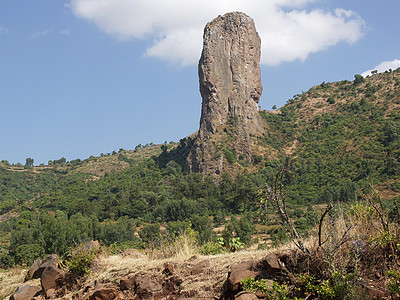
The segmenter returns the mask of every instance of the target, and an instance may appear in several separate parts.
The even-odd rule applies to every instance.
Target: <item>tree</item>
[[[32,158],[26,158],[25,168],[26,167],[32,167],[34,163],[34,159]]]
[[[209,217],[208,216],[204,216],[194,215],[191,219],[192,227],[195,231],[199,232],[198,240],[200,244],[203,244],[208,241],[212,239],[214,233],[213,230],[212,223]]]
[[[144,227],[143,228],[139,233],[140,236],[143,242],[147,244],[147,245],[152,244],[158,244],[159,242],[160,236],[161,234],[160,229],[160,225],[158,224],[151,224]]]
[[[364,82],[365,80],[365,78],[361,75],[358,74],[354,75],[355,80],[354,81],[354,85],[358,85]]]
[[[23,265],[29,266],[33,263],[35,259],[39,258],[44,255],[44,251],[43,247],[37,244],[26,244],[19,246],[16,251],[15,257],[16,263]]]

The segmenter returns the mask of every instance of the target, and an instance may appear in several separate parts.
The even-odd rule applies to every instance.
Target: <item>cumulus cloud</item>
[[[74,14],[93,23],[106,33],[122,39],[144,39],[152,41],[152,45],[146,51],[147,55],[184,66],[198,63],[202,45],[202,34],[205,24],[217,16],[230,11],[241,11],[246,13],[254,19],[262,41],[262,54],[261,63],[269,65],[273,65],[298,59],[304,60],[311,54],[322,50],[341,42],[354,43],[363,36],[364,20],[352,10],[337,9],[333,11],[325,11],[315,8],[307,8],[319,0],[170,0],[71,0],[70,7]]]
[[[372,74],[370,73],[375,70],[379,73],[385,72],[386,71],[390,69],[395,70],[398,68],[400,68],[400,61],[399,59],[395,59],[392,61],[384,61],[379,64],[372,69],[364,72],[361,75],[365,77]]]

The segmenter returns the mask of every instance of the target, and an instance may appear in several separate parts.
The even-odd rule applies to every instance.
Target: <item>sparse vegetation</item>
[[[154,258],[168,258],[201,253],[207,255],[225,254],[249,247],[256,242],[264,249],[280,245],[292,237],[299,246],[303,245],[302,255],[288,267],[297,283],[283,281],[267,288],[260,282],[248,280],[249,290],[257,289],[272,299],[290,299],[312,295],[321,299],[355,299],[362,280],[372,279],[383,284],[379,288],[399,296],[400,156],[400,105],[399,90],[400,70],[365,78],[356,75],[353,82],[322,83],[309,91],[295,96],[282,108],[273,112],[260,111],[266,126],[266,135],[249,137],[253,152],[252,157],[245,157],[230,144],[229,133],[235,133],[236,118],[232,118],[221,136],[225,139],[214,145],[227,163],[222,173],[214,177],[186,172],[185,163],[194,139],[186,138],[177,143],[139,145],[132,151],[122,149],[87,159],[67,161],[63,158],[50,161],[48,165],[34,166],[33,159],[27,159],[26,164],[11,165],[4,159],[0,164],[0,266],[5,269],[17,265],[29,265],[35,259],[54,252],[64,258],[76,243],[98,239],[114,254],[119,254],[130,248],[136,248]],[[264,216],[259,215],[257,194],[264,185],[271,187],[269,195],[274,194],[277,206],[264,209]],[[69,268],[81,274],[88,273],[93,253],[83,253],[69,262]],[[276,186],[276,175],[283,163],[287,172]]]

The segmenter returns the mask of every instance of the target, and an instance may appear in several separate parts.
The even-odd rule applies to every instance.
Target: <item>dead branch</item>
[[[321,217],[319,223],[318,240],[318,248],[319,248],[327,241],[323,242],[322,241],[322,227],[323,221],[325,217],[329,212],[329,211],[333,209],[335,207],[331,204],[329,204],[324,212]]]

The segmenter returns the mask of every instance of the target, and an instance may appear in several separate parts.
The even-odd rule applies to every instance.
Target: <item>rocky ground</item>
[[[133,249],[118,255],[99,255],[92,265],[90,274],[79,279],[70,280],[66,272],[59,268],[58,258],[45,259],[41,266],[34,266],[29,270],[20,269],[14,276],[10,276],[7,280],[15,280],[14,284],[2,290],[2,295],[5,299],[14,292],[10,299],[28,299],[36,295],[35,299],[168,299],[220,299],[225,292],[227,298],[232,298],[239,291],[238,286],[239,280],[256,273],[249,270],[254,266],[256,261],[260,261],[268,255],[268,251],[242,251],[234,253],[209,256],[195,255],[182,256],[166,259],[154,259]],[[230,286],[227,290],[227,277],[233,269],[233,279],[229,282]],[[24,282],[24,278],[27,273],[34,277],[41,277]]]
[[[243,290],[242,280],[249,277],[264,280],[265,287],[270,288],[276,284],[284,284],[294,291],[302,285],[294,274],[306,273],[321,266],[318,252],[311,252],[305,255],[288,244],[284,248],[259,251],[253,250],[244,250],[232,253],[204,256],[186,251],[172,257],[163,259],[157,258],[150,252],[145,254],[135,249],[129,249],[118,255],[109,255],[103,251],[97,241],[83,245],[98,253],[90,266],[90,273],[79,276],[66,267],[68,258],[61,262],[57,255],[51,255],[42,260],[38,260],[28,269],[14,269],[1,274],[0,298],[13,300],[44,299],[126,300],[153,299],[157,300],[208,299],[237,299],[244,300],[267,299],[260,289],[254,293]],[[348,298],[350,299],[399,299],[385,288],[385,281],[383,277],[379,278],[371,275],[358,278],[355,291],[363,298]],[[306,299],[320,299],[321,291],[304,288]],[[337,295],[322,299],[343,299]],[[318,287],[324,287],[322,280],[317,280]],[[289,299],[274,296],[270,299]]]

